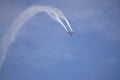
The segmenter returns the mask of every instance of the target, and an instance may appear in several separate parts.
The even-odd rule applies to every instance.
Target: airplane
[[[71,35],[70,36],[74,35],[73,34],[73,32],[71,31],[66,32]]]

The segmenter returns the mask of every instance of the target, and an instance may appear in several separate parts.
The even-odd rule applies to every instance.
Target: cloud
[[[96,2],[97,1],[91,0],[93,1],[83,0],[75,0],[73,4],[73,1],[65,0],[61,0],[60,3],[56,3],[56,0],[50,0],[45,2],[49,5],[50,5],[54,6],[58,8],[63,11],[63,12],[70,22],[70,23],[75,31],[75,33],[85,35],[92,33],[97,33],[109,40],[120,40],[119,33],[120,35],[120,31],[119,24],[120,26],[119,20],[120,22],[119,9],[119,5],[117,5],[117,2],[115,2],[104,0]],[[34,48],[40,46],[40,48],[34,50],[37,50],[32,52],[34,53],[32,54],[39,52],[39,49],[41,49],[42,47],[43,51],[47,48],[44,45],[48,46],[50,49],[48,50],[49,52],[51,48],[52,47],[48,45],[53,45],[52,43],[55,42],[55,44],[58,40],[58,43],[57,45],[54,44],[54,46],[56,46],[61,45],[60,48],[56,49],[56,52],[54,52],[52,53],[57,53],[57,51],[61,50],[62,50],[61,53],[49,55],[49,56],[44,54],[44,55],[41,56],[51,57],[51,61],[55,59],[52,59],[52,56],[56,56],[54,58],[56,59],[61,56],[65,57],[69,59],[74,59],[74,57],[73,53],[64,50],[66,49],[62,48],[61,47],[61,46],[65,46],[68,47],[66,44],[65,40],[61,40],[60,38],[66,38],[66,36],[63,36],[64,32],[62,31],[62,27],[60,28],[58,24],[47,17],[46,17],[42,14],[41,14],[42,16],[37,15],[29,21],[23,26],[25,26],[21,31],[20,29],[19,35],[17,40],[21,41],[21,38],[27,42],[30,42],[26,45],[33,44],[29,47],[34,46]],[[6,32],[9,26],[14,20],[18,14],[24,10],[27,6],[20,5],[19,6],[17,2],[13,2],[15,3],[9,1],[8,3],[7,1],[7,7],[4,5],[2,5],[1,9],[0,9],[2,13],[1,12],[0,16],[4,18],[1,19],[2,23],[0,25],[1,26],[3,25],[0,30],[1,30],[0,38]],[[23,52],[26,50],[21,49],[18,50],[21,50],[21,56],[22,54],[24,55],[25,53]],[[24,49],[25,45],[22,45],[21,45],[21,48],[23,47]],[[46,39],[46,42],[44,42],[44,39]],[[65,8],[64,6],[67,4],[67,5]],[[60,40],[64,42],[59,42]],[[31,58],[28,58],[28,62],[29,60]],[[60,36],[61,37],[56,37],[56,36]],[[39,56],[37,55],[36,55],[37,58]],[[50,29],[51,27],[52,29],[52,30]],[[4,6],[4,10],[3,8]],[[52,26],[51,24],[52,22]],[[18,43],[20,43],[19,41]],[[22,50],[24,51],[22,52]],[[35,55],[33,56],[35,57]],[[39,4],[39,1],[38,2]],[[5,3],[6,5],[6,2]],[[50,34],[47,34],[48,33]],[[36,35],[38,36],[35,36]],[[50,37],[52,38],[49,38]],[[46,44],[43,44],[44,43]],[[26,55],[27,57],[27,54]]]
[[[120,35],[120,29],[119,27],[120,23],[119,8],[118,1],[116,1],[110,0],[112,1],[106,0],[98,1],[94,0],[90,1],[86,0],[75,0],[73,4],[73,1],[65,0],[67,1],[62,0],[58,3],[56,3],[56,0],[50,0],[42,2],[38,0],[37,0],[37,5],[40,4],[44,5],[45,4],[54,6],[62,10],[63,12],[70,22],[70,23],[73,27],[73,29],[77,32],[75,33],[84,34],[82,35],[92,33],[94,32],[100,34],[104,37],[109,40],[120,40],[119,33]],[[2,26],[4,27],[1,29],[1,34],[0,36],[4,36],[2,35],[6,32],[5,31],[12,22],[10,24],[11,18],[12,17],[11,14],[18,16],[17,15],[17,13],[19,13],[24,9],[23,6],[24,5],[24,7],[28,7],[25,4],[21,3],[22,5],[22,6],[16,2],[12,1],[14,2],[8,1],[3,1],[5,2],[1,2],[5,5],[1,5],[1,9],[0,10],[3,10],[0,12],[7,13],[0,16],[3,17],[9,18],[7,19],[3,18],[1,19],[5,19],[5,24],[2,25],[5,25],[6,23],[6,26]],[[30,1],[26,2],[32,5],[35,5],[36,3],[34,2],[30,3]],[[7,23],[9,23],[7,26],[6,22],[7,20],[10,20]],[[7,16],[9,13],[10,15],[10,16]],[[63,6],[68,5],[65,7]],[[6,4],[7,6],[7,7],[5,6]],[[1,20],[2,22],[4,21],[2,20]],[[3,8],[4,6],[4,10]],[[14,7],[15,6],[17,7]]]
[[[96,33],[101,35],[108,40],[114,40],[112,41],[119,40],[120,40],[119,33],[120,35],[120,30],[119,25],[120,27],[120,21],[119,23],[120,19],[119,12],[120,12],[118,3],[117,1],[112,1],[106,0],[98,1],[94,0],[90,1],[86,0],[82,1],[84,0],[76,0],[75,2],[74,0],[74,4],[72,1],[67,1],[69,2],[68,6],[64,7],[66,8],[60,7],[63,11],[68,19],[70,20],[71,24],[73,27],[74,30],[75,28],[76,33],[83,34],[81,35],[92,33]],[[62,5],[67,5],[63,2],[61,2]]]
[[[65,36],[64,32],[60,32],[63,30],[59,31],[55,31],[60,27],[56,27],[56,28],[51,30],[50,29],[50,27],[46,27],[50,25],[49,24],[45,24],[47,25],[43,27],[42,26],[41,24],[41,28],[40,25],[35,25],[37,26],[35,27],[33,28],[32,26],[30,30],[30,27],[27,27],[28,26],[32,24],[33,23],[28,23],[30,24],[26,24],[26,27],[27,28],[21,29],[21,30],[18,35],[15,41],[12,45],[9,50],[9,59],[10,57],[9,61],[13,62],[11,63],[16,63],[28,66],[29,65],[35,67],[35,66],[38,67],[45,67],[53,65],[64,59],[65,60],[75,60],[76,56],[72,53],[70,49],[68,40],[66,40],[66,34]],[[45,30],[43,29],[47,30],[47,31],[45,32],[40,30]],[[54,27],[54,24],[51,24],[51,26],[53,25]],[[47,21],[46,19],[45,21]],[[46,29],[49,29],[49,30],[48,30]],[[37,27],[38,26],[39,26],[39,27]],[[54,33],[56,34],[53,34]]]

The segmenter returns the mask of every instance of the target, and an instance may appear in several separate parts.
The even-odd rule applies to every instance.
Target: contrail
[[[24,11],[19,15],[18,16],[15,20],[10,27],[10,28],[3,38],[2,39],[0,43],[0,69],[5,59],[7,51],[10,45],[14,42],[18,32],[25,22],[27,21],[35,15],[40,12],[44,12],[48,14],[50,16],[56,21],[60,23],[67,32],[73,32],[73,31],[68,21],[60,10],[56,8],[47,6],[33,6]],[[62,19],[65,20],[66,24],[67,24],[68,28],[66,27],[62,21]],[[68,29],[69,27],[69,31]]]

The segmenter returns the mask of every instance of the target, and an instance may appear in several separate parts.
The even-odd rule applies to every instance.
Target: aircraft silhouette
[[[71,35],[70,36],[74,35],[73,34],[73,32],[71,31],[66,32]]]

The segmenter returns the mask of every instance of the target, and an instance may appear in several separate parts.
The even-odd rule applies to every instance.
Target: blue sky
[[[58,0],[5,0],[1,0],[0,3],[0,41],[18,15],[24,10],[31,6],[36,5],[44,5],[53,6],[60,9],[68,19],[74,31],[74,35],[72,36],[67,35],[62,26],[50,17],[44,13],[40,13],[36,15],[24,24],[22,28],[18,33],[16,39],[12,45],[8,48],[6,59],[0,71],[0,80],[119,80],[120,78],[120,14],[119,16],[120,11],[119,0]]]

